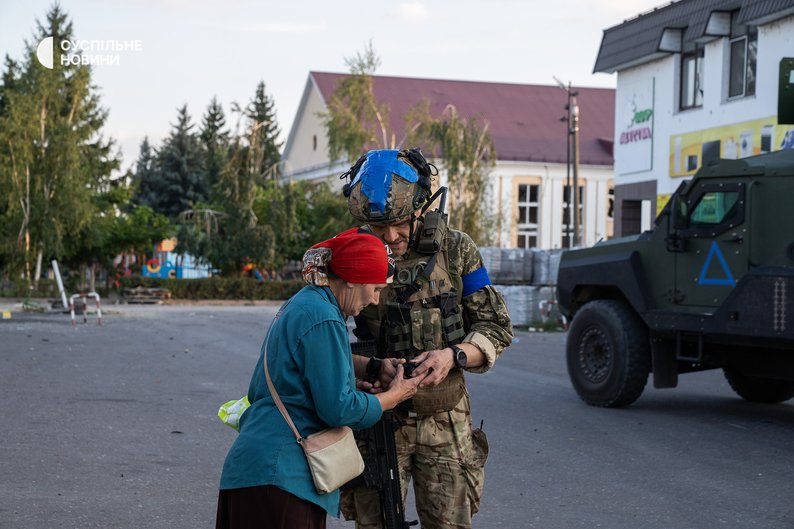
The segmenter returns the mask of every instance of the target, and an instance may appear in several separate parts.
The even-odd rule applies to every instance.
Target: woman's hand
[[[356,386],[357,390],[375,394],[383,392],[390,384],[395,377],[397,372],[397,366],[406,362],[405,359],[389,358],[384,359],[379,359],[380,367],[377,380],[370,382],[366,380],[356,379]]]
[[[384,390],[380,382],[376,381],[374,384],[362,379],[356,379],[356,390],[369,393],[376,394],[383,392]]]
[[[425,376],[414,376],[409,379],[404,378],[404,369],[401,363],[396,366],[395,378],[393,378],[386,391],[375,395],[379,400],[384,411],[392,409],[398,404],[414,396],[416,393],[421,382],[424,380]]]
[[[388,387],[396,376],[397,372],[397,366],[405,363],[405,359],[390,358],[382,359],[378,380],[376,384],[380,383],[380,387]]]

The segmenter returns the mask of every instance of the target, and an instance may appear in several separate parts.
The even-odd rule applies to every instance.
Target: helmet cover
[[[355,166],[351,169],[352,182],[346,188],[349,211],[357,220],[370,224],[390,224],[399,222],[405,219],[422,206],[429,194],[429,189],[424,191],[420,175],[410,162],[405,152],[396,150],[373,150],[355,164],[360,165],[356,173]]]

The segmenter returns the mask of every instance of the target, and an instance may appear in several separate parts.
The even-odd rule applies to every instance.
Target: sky
[[[110,115],[103,133],[115,140],[122,153],[122,170],[131,166],[137,157],[140,143],[146,135],[156,147],[168,134],[179,107],[185,104],[197,124],[214,95],[223,106],[230,126],[236,122],[230,111],[233,102],[244,105],[254,94],[257,84],[262,80],[275,105],[283,141],[289,133],[310,71],[348,72],[345,60],[361,52],[370,41],[381,62],[378,75],[550,85],[555,84],[555,77],[574,86],[615,87],[615,74],[592,73],[604,29],[666,3],[658,0],[354,0],[321,1],[295,0],[273,2],[248,0],[61,0],[60,4],[72,20],[76,39],[129,42],[134,49],[118,53],[118,63],[94,65],[93,80]],[[0,55],[22,59],[26,40],[32,43],[37,20],[44,21],[53,0],[0,1]]]

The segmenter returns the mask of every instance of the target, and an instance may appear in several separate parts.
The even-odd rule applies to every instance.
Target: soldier
[[[342,176],[351,179],[344,189],[351,214],[387,243],[396,259],[395,282],[382,292],[379,305],[367,307],[356,319],[356,335],[360,340],[375,339],[379,358],[401,358],[418,363],[416,375],[428,373],[416,396],[395,411],[401,425],[395,435],[404,503],[408,482],[413,479],[418,514],[423,529],[471,527],[471,518],[479,510],[488,447],[484,432],[471,426],[470,403],[463,372],[486,373],[512,339],[512,327],[503,297],[493,288],[475,243],[466,233],[446,228],[446,217],[441,211],[428,211],[435,197],[431,198],[431,177],[438,172],[427,162],[419,149],[370,151]],[[346,518],[355,520],[358,529],[381,528],[378,493],[372,489],[358,488],[343,493],[341,505]],[[370,359],[367,372],[379,374],[384,385],[394,373],[393,363]]]

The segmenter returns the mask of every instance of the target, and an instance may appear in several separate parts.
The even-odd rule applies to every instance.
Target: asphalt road
[[[266,327],[277,307],[123,306],[108,308],[102,328],[93,322],[71,328],[68,316],[16,317],[0,324],[0,528],[115,528],[122,529],[214,527],[219,472],[226,452],[236,434],[214,418],[220,403],[244,395]],[[484,420],[491,447],[482,506],[474,527],[561,529],[591,528],[626,529],[794,528],[794,403],[756,406],[736,398],[718,371],[684,375],[677,390],[654,390],[650,385],[637,403],[623,410],[602,410],[584,405],[572,391],[565,372],[563,350],[565,334],[521,333],[489,374],[468,376],[475,422]],[[353,528],[353,524],[329,519],[329,529]]]

